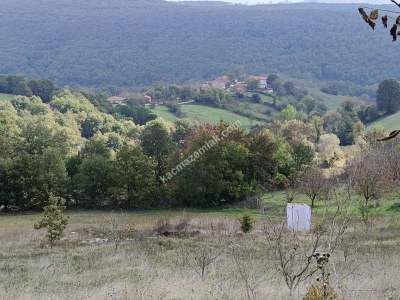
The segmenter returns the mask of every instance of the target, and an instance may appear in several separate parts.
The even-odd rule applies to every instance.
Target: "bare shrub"
[[[268,241],[272,247],[275,255],[279,263],[280,272],[288,288],[291,296],[294,289],[298,287],[300,283],[304,282],[316,272],[316,269],[311,269],[313,255],[319,246],[323,232],[320,226],[316,227],[311,234],[306,234],[298,232],[292,231],[286,229],[286,224],[283,222],[277,225],[271,223],[269,224],[266,232]]]
[[[182,218],[175,222],[172,222],[170,219],[166,218],[162,218],[158,220],[157,221],[153,229],[154,234],[158,235],[159,236],[191,236],[196,235],[200,232],[196,231],[191,231],[190,228],[190,224],[191,220],[187,218]]]
[[[311,207],[314,207],[316,199],[320,198],[327,189],[327,185],[329,185],[328,181],[321,169],[317,167],[310,167],[305,170],[300,178],[298,187],[300,192],[304,194],[310,199],[311,203]]]
[[[248,299],[255,300],[257,295],[256,291],[258,283],[258,279],[256,275],[253,271],[253,266],[248,262],[253,260],[253,253],[254,249],[246,246],[233,245],[230,247],[231,251],[231,255],[235,265],[236,273],[243,284],[246,292],[246,298]]]
[[[344,235],[348,227],[349,218],[343,214],[339,203],[336,212],[330,217],[326,216],[321,223],[315,225],[313,229],[310,233],[292,231],[286,229],[286,223],[275,224],[267,221],[265,229],[267,241],[272,248],[279,265],[279,270],[288,288],[291,295],[296,288],[311,277],[318,271],[318,267],[313,266],[312,260],[318,249],[324,249],[329,253],[334,253],[342,243]]]
[[[134,238],[136,233],[135,226],[131,223],[125,221],[126,217],[122,212],[121,214],[112,214],[106,218],[104,223],[103,232],[105,236],[108,240],[114,244],[115,251],[117,251],[119,247],[122,242],[131,238]]]
[[[284,192],[287,204],[288,203],[292,203],[298,193],[298,187],[299,183],[298,179],[296,175],[293,175],[286,179],[284,183]]]
[[[391,180],[390,170],[384,161],[386,160],[385,152],[377,148],[373,148],[366,151],[352,160],[347,168],[347,176],[348,184],[360,197],[360,209],[362,220],[367,224],[369,220],[371,201],[375,200],[375,206],[379,205],[379,200],[384,192],[389,190]]]
[[[190,252],[188,256],[189,258],[189,266],[200,276],[202,280],[204,280],[207,268],[217,260],[225,251],[229,246],[224,246],[219,243],[216,245],[214,245],[207,240],[199,245],[194,249],[189,250]]]

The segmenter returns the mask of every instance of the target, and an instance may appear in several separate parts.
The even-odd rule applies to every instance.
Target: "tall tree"
[[[47,80],[32,80],[28,82],[28,86],[29,86],[33,94],[33,95],[37,96],[41,98],[43,102],[47,103],[50,102],[56,91],[56,87],[55,86],[51,81]]]
[[[377,100],[376,98],[378,108],[385,113],[390,114],[397,112],[400,108],[400,83],[396,80],[392,79],[388,79],[381,82],[378,88],[377,95]]]
[[[143,152],[139,148],[131,146],[124,146],[117,154],[115,164],[115,174],[117,179],[115,189],[114,203],[125,208],[148,208],[156,204],[154,194],[156,185],[155,170],[155,162],[149,157],[143,154]]]
[[[168,155],[171,153],[173,145],[171,137],[167,129],[164,125],[159,122],[150,122],[145,128],[141,136],[141,142],[144,153],[154,158],[157,164],[157,170],[156,175],[160,178],[165,174],[166,170]]]

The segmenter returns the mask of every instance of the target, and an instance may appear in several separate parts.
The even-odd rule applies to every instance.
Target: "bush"
[[[250,215],[246,214],[239,219],[240,225],[241,223],[241,228],[242,232],[247,233],[248,233],[253,230],[254,225],[254,221]]]
[[[334,300],[339,299],[333,288],[329,285],[328,285],[324,287],[322,285],[314,284],[316,285],[311,285],[307,290],[306,294],[303,300]]]

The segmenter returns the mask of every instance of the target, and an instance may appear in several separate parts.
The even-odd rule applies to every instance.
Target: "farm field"
[[[44,242],[45,232],[34,230],[33,225],[39,214],[11,215],[0,215],[0,298],[8,300],[51,299],[302,299],[306,288],[316,277],[311,277],[298,286],[290,297],[272,248],[268,229],[285,219],[284,206],[284,193],[265,194],[264,203],[267,209],[263,215],[258,209],[233,208],[216,210],[160,210],[141,212],[69,211],[69,223],[64,238],[51,249]],[[367,231],[359,219],[355,201],[350,208],[350,222],[340,247],[333,253],[332,264],[334,268],[330,281],[345,299],[398,299],[400,288],[400,262],[398,258],[398,251],[400,244],[400,230],[399,211],[388,209],[392,207],[400,207],[398,200],[394,197],[382,201],[381,206],[373,216],[371,228]],[[255,229],[249,234],[241,233],[238,218],[245,213],[252,215],[255,221]],[[123,230],[129,223],[134,229],[129,237],[117,243],[115,236],[116,230]],[[319,203],[314,215],[313,224],[326,217],[324,204]],[[203,270],[200,260],[214,258]],[[305,196],[300,195],[295,201],[306,202]],[[302,239],[308,239],[312,234],[301,234]],[[166,235],[169,231],[175,234]]]
[[[259,122],[243,116],[237,114],[224,109],[211,107],[202,105],[187,104],[181,106],[181,110],[184,114],[184,118],[195,122],[216,124],[220,122],[221,120],[227,122],[232,123],[239,120],[244,128],[249,128],[253,125],[259,124]],[[175,121],[177,117],[168,111],[168,108],[164,106],[158,106],[152,110],[155,113],[159,116],[171,122]]]

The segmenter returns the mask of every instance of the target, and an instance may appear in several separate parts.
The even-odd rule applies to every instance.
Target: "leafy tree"
[[[373,145],[377,143],[377,140],[387,136],[387,134],[386,130],[384,126],[380,124],[376,124],[367,129],[364,135],[364,137],[368,144]]]
[[[127,105],[117,105],[114,109],[115,113],[121,116],[132,119],[135,123],[142,125],[143,125],[152,120],[156,119],[157,116],[148,109],[140,106],[138,105],[129,104]]]
[[[148,208],[155,205],[155,190],[156,186],[155,167],[155,162],[150,158],[143,154],[139,148],[131,146],[124,146],[117,154],[115,163],[114,164],[116,178],[117,178],[115,190],[116,197],[115,204],[127,208]]]
[[[185,140],[189,135],[191,131],[191,124],[186,121],[179,120],[175,122],[175,129],[173,133],[172,134],[172,138],[173,142],[180,147],[183,147],[185,143]]]
[[[34,229],[39,230],[46,227],[47,231],[47,238],[52,249],[55,241],[60,240],[66,227],[68,223],[68,218],[64,216],[65,205],[65,200],[61,198],[53,196],[51,193],[49,196],[48,205],[45,206],[43,214],[41,220],[34,224]]]
[[[275,74],[270,74],[267,79],[267,83],[272,87],[272,89],[276,90],[277,88],[278,83],[279,85],[279,76]]]
[[[20,81],[11,90],[12,94],[19,95],[27,96],[29,97],[33,95],[33,94],[30,88],[25,81]]]
[[[17,95],[28,96],[32,96],[32,92],[30,88],[24,78],[20,76],[0,76],[0,93],[5,93]]]
[[[70,170],[74,175],[71,182],[72,186],[73,196],[76,200],[79,206],[89,208],[96,208],[108,205],[110,205],[112,197],[112,187],[115,186],[116,182],[115,170],[112,162],[110,149],[107,148],[104,141],[100,140],[93,140],[88,142],[79,154],[79,159],[70,165]]]
[[[145,128],[141,136],[141,143],[144,153],[154,158],[157,164],[157,169],[156,174],[159,178],[165,174],[166,170],[167,163],[168,157],[172,150],[173,143],[168,131],[162,123],[158,122],[150,122]]]
[[[203,155],[196,155],[198,158],[191,163],[185,166],[175,179],[173,185],[176,187],[175,192],[176,197],[179,201],[179,204],[192,207],[214,207],[226,204],[233,203],[245,198],[253,193],[253,183],[248,180],[246,175],[248,167],[248,159],[249,153],[247,148],[238,142],[231,140],[225,140],[218,143],[203,153]],[[211,131],[206,130],[193,136],[187,151],[183,157],[185,158],[200,152],[200,149],[206,142],[211,140],[213,135],[218,133],[218,129],[211,129]],[[193,145],[201,145],[200,147]]]
[[[309,96],[305,97],[304,97],[301,102],[305,105],[306,109],[306,113],[309,115],[313,111],[317,104],[315,99]]]
[[[81,164],[79,165],[77,174],[73,178],[74,193],[73,195],[80,207],[91,208],[97,208],[109,205],[111,204],[112,194],[112,189],[115,185],[114,169],[111,160],[98,155],[94,155],[82,160]]]
[[[357,113],[359,118],[364,124],[369,123],[370,123],[376,120],[380,117],[380,113],[378,109],[375,105],[361,105]]]
[[[322,163],[326,164],[328,166],[332,166],[335,161],[336,160],[341,157],[342,153],[341,149],[340,148],[340,141],[338,137],[336,135],[332,134],[323,134],[321,136],[317,146],[318,152],[319,157]]]
[[[336,133],[340,140],[342,145],[349,145],[354,144],[355,140],[354,129],[355,124],[360,121],[358,117],[357,110],[357,106],[355,102],[351,101],[346,101],[339,107],[339,112],[342,117],[338,127]]]
[[[286,121],[298,119],[299,120],[304,119],[304,114],[298,112],[294,106],[289,104],[289,105],[285,106],[287,107],[281,111],[276,117],[277,120]]]
[[[26,116],[23,125],[21,126],[20,141],[16,146],[15,150],[17,154],[13,160],[13,169],[10,175],[14,189],[14,194],[16,198],[16,205],[22,208],[39,208],[43,207],[50,193],[54,193],[58,195],[62,195],[64,191],[64,187],[66,179],[66,172],[64,160],[69,151],[69,146],[65,135],[52,123],[47,119],[42,119],[30,118]]]
[[[55,85],[49,80],[32,80],[28,82],[28,85],[32,92],[32,94],[39,97],[46,103],[50,102],[53,96],[55,95],[56,89]]]
[[[296,168],[294,160],[292,156],[292,150],[290,145],[284,137],[278,135],[274,135],[274,142],[276,145],[276,150],[273,157],[277,162],[277,173],[274,179],[277,186],[282,184],[295,173]]]
[[[89,114],[83,121],[81,124],[81,131],[82,137],[89,139],[102,129],[103,125],[102,119],[98,117],[100,116],[96,114]]]
[[[400,83],[396,80],[392,79],[388,79],[381,82],[378,87],[377,96],[376,100],[378,109],[387,114],[391,114],[397,112],[400,108]]]
[[[295,87],[293,82],[289,81],[286,81],[283,85],[284,90],[285,88],[286,94],[293,95],[294,95],[295,91]]]
[[[275,153],[277,150],[277,144],[275,143],[273,135],[268,131],[264,131],[254,136],[251,141],[249,145],[249,175],[251,180],[256,182],[264,186],[268,187],[273,185],[273,181],[278,171],[278,162],[275,158]]]
[[[292,151],[292,155],[295,166],[297,171],[299,171],[303,169],[303,167],[310,165],[314,157],[315,152],[314,151],[313,146],[311,143],[304,141],[296,141],[291,145]]]
[[[64,194],[64,187],[67,179],[64,158],[61,151],[59,149],[49,148],[44,150],[41,154],[34,154],[22,153],[14,160],[13,169],[10,175],[13,180],[12,184],[14,185],[14,193],[16,197],[16,205],[21,208],[30,209],[43,207],[50,193],[54,192],[60,195]]]

